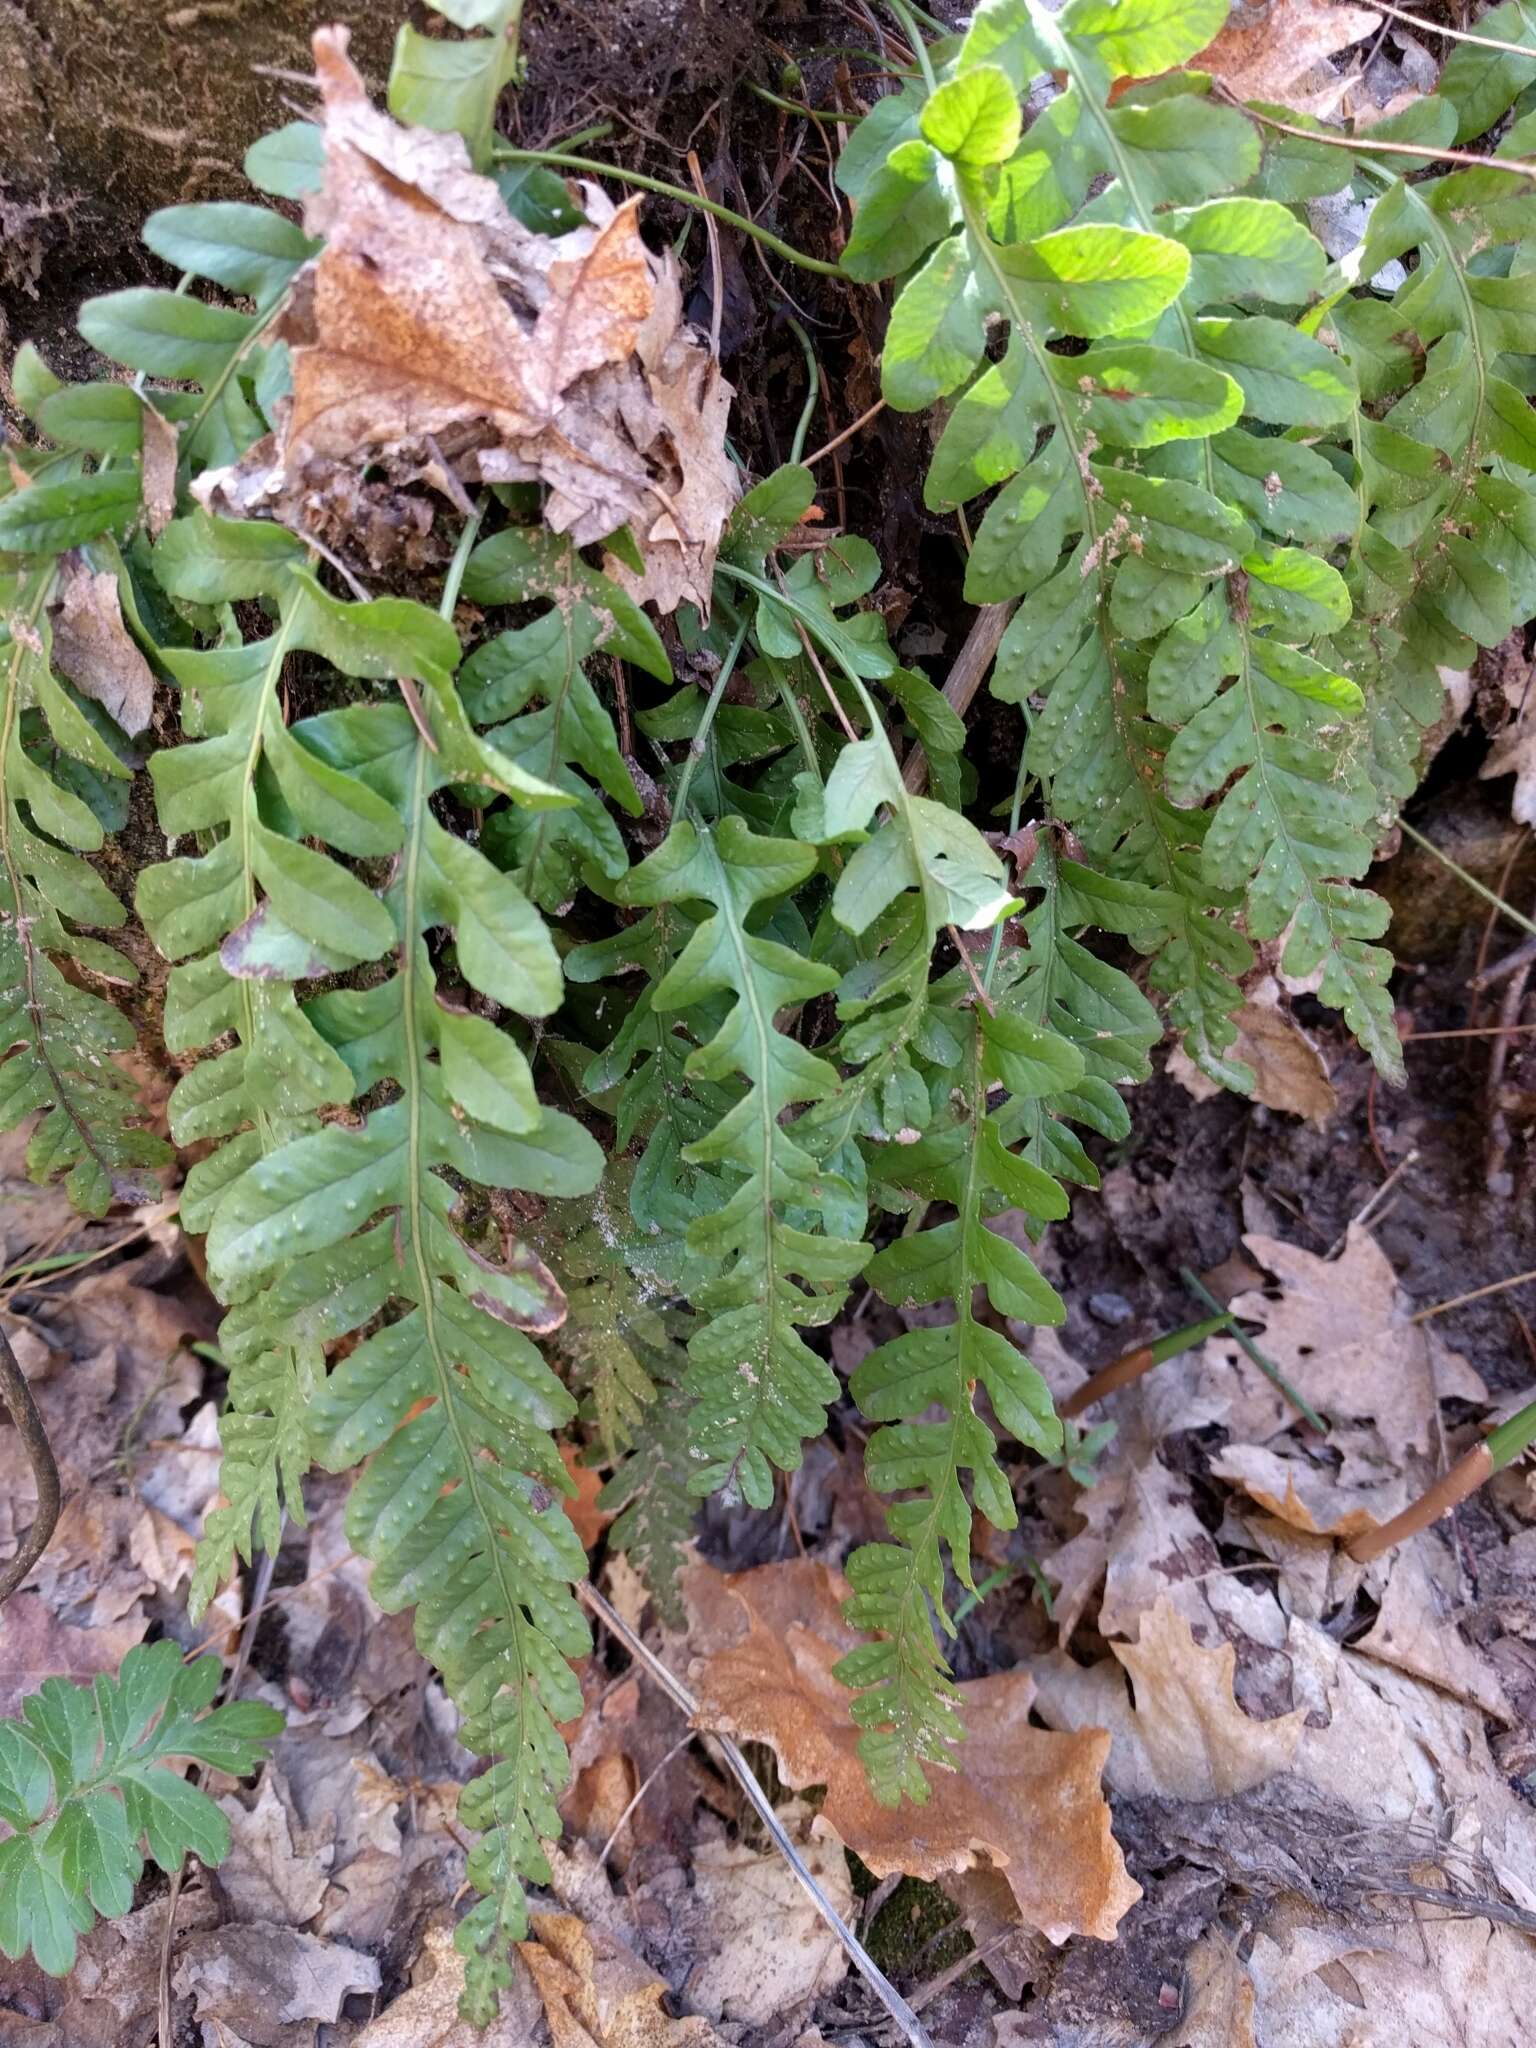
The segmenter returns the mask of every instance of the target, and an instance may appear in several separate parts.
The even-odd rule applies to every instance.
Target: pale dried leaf
[[[153,709],[154,677],[145,656],[130,636],[123,619],[116,575],[108,571],[93,571],[78,551],[61,558],[50,615],[52,628],[52,665],[86,696],[99,703],[127,734],[137,734],[148,725]]]
[[[345,1999],[354,1992],[376,1992],[382,1983],[379,1965],[373,1958],[287,1927],[253,1924],[193,1935],[183,1946],[172,1982],[177,1995],[194,1997],[196,2019],[228,2027],[253,2048],[289,2048],[293,2037],[284,2031],[298,2022],[337,2022]]]
[[[1516,778],[1511,801],[1511,813],[1514,819],[1525,824],[1536,824],[1536,713],[1527,712],[1499,734],[1479,771],[1480,777],[1485,780],[1511,775]]]
[[[542,1999],[553,2048],[725,2048],[710,2022],[701,2017],[673,2018],[662,2009],[668,1985],[611,1932],[586,1926],[572,1914],[535,1914],[531,1922],[536,1939],[518,1945]]]
[[[451,1918],[444,1916],[428,1923],[420,1956],[413,1966],[411,1987],[392,2000],[382,2014],[368,2023],[356,2037],[352,2048],[526,2048],[533,2037],[541,2005],[525,1972],[513,1961],[513,1985],[501,1993],[501,2011],[488,2029],[481,2029],[460,2018],[458,2008],[465,1989],[465,1960],[454,1948]]]
[[[685,1579],[699,1657],[692,1668],[701,1725],[773,1746],[784,1783],[795,1790],[824,1784],[823,1820],[877,1877],[897,1872],[930,1879],[988,1862],[1004,1872],[1021,1920],[1058,1942],[1079,1931],[1107,1940],[1140,1891],[1127,1874],[1098,1782],[1109,1742],[1097,1729],[1064,1736],[1031,1726],[1029,1716],[1033,1687],[1026,1674],[1003,1674],[962,1685],[960,1711],[968,1735],[953,1773],[932,1773],[932,1796],[924,1807],[886,1808],[875,1802],[859,1754],[848,1692],[831,1673],[835,1662],[860,1640],[841,1615],[846,1583],[818,1562],[797,1560],[726,1577],[697,1566]]]
[[[1303,1708],[1268,1722],[1253,1719],[1238,1705],[1232,1688],[1237,1654],[1229,1642],[1208,1649],[1196,1642],[1186,1619],[1165,1599],[1142,1617],[1138,1642],[1112,1644],[1113,1652],[1130,1676],[1135,1691],[1136,1725],[1157,1780],[1165,1795],[1193,1799],[1224,1798],[1252,1787],[1292,1765],[1306,1717]]]
[[[1455,1614],[1463,1601],[1450,1551],[1428,1532],[1399,1547],[1380,1562],[1377,1571],[1387,1574],[1376,1620],[1369,1632],[1352,1645],[1357,1654],[1380,1659],[1473,1705],[1492,1718],[1509,1723],[1515,1718],[1499,1677],[1491,1662],[1461,1634]]]
[[[1229,1304],[1239,1318],[1264,1324],[1260,1344],[1288,1380],[1330,1421],[1342,1417],[1373,1421],[1389,1454],[1412,1450],[1426,1456],[1433,1442],[1439,1400],[1487,1398],[1482,1381],[1462,1357],[1441,1345],[1428,1326],[1410,1321],[1411,1307],[1399,1289],[1392,1266],[1365,1226],[1351,1223],[1340,1257],[1329,1260],[1272,1236],[1248,1234],[1243,1243],[1280,1284],[1278,1300],[1258,1289],[1238,1296]],[[1205,1346],[1206,1385],[1227,1389],[1231,1403],[1228,1425],[1238,1439],[1261,1443],[1296,1422],[1296,1411],[1229,1338],[1217,1335]]]
[[[1351,1484],[1329,1465],[1255,1445],[1234,1445],[1217,1454],[1211,1465],[1212,1473],[1240,1485],[1247,1495],[1281,1521],[1300,1532],[1342,1540],[1378,1527],[1406,1506],[1411,1489],[1400,1472],[1389,1472],[1363,1484]]]
[[[179,450],[177,429],[144,398],[141,402],[142,430],[141,468],[145,521],[151,536],[157,538],[176,513],[176,479]]]
[[[740,1842],[705,1841],[694,1854],[692,1910],[699,1916],[698,1937],[703,1956],[687,1980],[687,2002],[713,2019],[725,2018],[767,2025],[811,1997],[835,1990],[847,1972],[848,1959],[837,1937],[784,1858],[772,1846],[762,1851]],[[780,1816],[798,1842],[803,1859],[835,1909],[847,1921],[854,1915],[854,1896],[844,1848],[823,1829],[806,1830],[811,1812],[795,1801]]]
[[[1381,16],[1360,7],[1329,4],[1329,0],[1275,0],[1263,13],[1238,12],[1209,46],[1189,61],[1189,68],[1217,76],[1237,99],[1285,104],[1304,110],[1327,105],[1331,89],[1326,80],[1309,81],[1307,75],[1333,57],[1374,34],[1381,24]]]
[[[220,1801],[230,1825],[232,1849],[214,1879],[235,1920],[301,1927],[314,1920],[326,1891],[335,1850],[328,1829],[304,1829],[293,1812],[276,1766],[269,1766],[263,1774],[255,1803],[248,1808],[233,1794]]]
[[[1295,1900],[1281,1899],[1260,1923],[1241,1967],[1250,1983],[1262,2041],[1296,2048],[1468,2048],[1468,2044],[1514,2043],[1526,2038],[1536,1987],[1536,1951],[1526,1936],[1473,1917],[1451,1917],[1429,1911],[1402,1911],[1366,1927],[1350,1928]]]

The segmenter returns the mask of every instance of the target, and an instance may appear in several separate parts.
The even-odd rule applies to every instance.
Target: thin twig
[[[1536,181],[1536,163],[1441,147],[1415,145],[1384,140],[1342,136],[1285,122],[1257,110],[1233,93],[1219,80],[1214,80],[1212,95],[1261,125],[1304,140],[1361,154],[1392,154],[1410,157],[1422,162],[1445,162],[1469,167],[1492,168]],[[1536,62],[1536,51],[1526,52]]]
[[[1442,22],[1435,22],[1400,8],[1386,0],[1369,0],[1374,10],[1428,33],[1444,39],[1517,55],[1536,63],[1536,50],[1529,46],[1485,36],[1456,28]]]
[[[814,467],[821,459],[837,450],[884,410],[887,402],[882,398],[877,400],[848,426],[804,459],[805,467]]]
[[[690,1729],[667,1753],[642,1782],[620,1815],[598,1855],[597,1861],[600,1866],[605,1864],[620,1833],[651,1787],[675,1758],[692,1743],[696,1734]]]
[[[1014,608],[1012,602],[985,604],[978,612],[943,685],[943,695],[963,720],[993,661]],[[928,778],[928,760],[922,744],[914,744],[903,765],[902,776],[905,788],[913,795],[922,793]]]
[[[1536,923],[1480,881],[1404,818],[1398,820],[1400,830],[1476,894],[1524,931],[1536,936]]]
[[[792,620],[807,658],[821,683],[829,704],[849,741],[856,743],[859,737],[830,681],[825,669],[803,624],[797,617]]]
[[[1416,1312],[1409,1320],[1416,1323],[1426,1320],[1481,1299],[1503,1292],[1536,1279],[1536,1268],[1470,1291]]]
[[[396,678],[398,688],[415,727],[428,751],[434,755],[439,752],[439,747],[427,721],[425,710],[418,693],[413,679],[403,674]]]
[[[1419,1148],[1413,1147],[1378,1186],[1347,1224],[1344,1232],[1329,1249],[1327,1256],[1330,1260],[1337,1255],[1347,1241],[1349,1229],[1357,1225],[1362,1225],[1374,1214],[1389,1191],[1400,1178],[1419,1158]],[[1435,1036],[1440,1034],[1409,1034],[1409,1037]]]
[[[913,2048],[933,2048],[933,2044],[913,2009],[893,1986],[834,1907],[802,1859],[738,1746],[729,1736],[709,1730],[754,1810],[854,1965]],[[579,1597],[641,1664],[694,1724],[699,1713],[698,1701],[589,1582],[577,1587]]]
[[[0,1605],[21,1585],[48,1546],[58,1523],[61,1501],[60,1475],[44,1425],[6,1332],[0,1326],[0,1390],[27,1455],[38,1494],[37,1511],[15,1557],[0,1570]]]
[[[241,1634],[235,1662],[219,1690],[226,1702],[237,1698],[247,1670],[256,1630],[270,1589],[276,1565],[276,1548],[281,1546],[284,1516],[279,1524],[277,1547],[262,1553],[256,1571],[252,1600],[240,1620]],[[170,1994],[171,1960],[177,1911],[187,1867],[184,1863],[171,1874],[159,1960],[157,2048],[175,2048]],[[200,1774],[195,1766],[192,1775],[194,1782]]]
[[[1491,967],[1480,968],[1471,978],[1469,986],[1480,993],[1511,975],[1536,962],[1536,937],[1523,942]]]
[[[949,924],[946,928],[962,964],[970,980],[976,997],[989,1015],[995,1015],[996,1007],[985,984],[979,975],[959,931],[955,925]]]
[[[560,151],[520,149],[498,144],[492,151],[495,161],[542,163],[607,178],[693,206],[699,207],[725,224],[739,230],[798,267],[821,275],[844,277],[839,266],[796,249],[776,235],[717,202],[701,198],[681,186],[615,165]]]
[[[723,316],[724,281],[718,222],[714,214],[706,209],[704,219],[711,266],[712,299],[710,329],[710,347],[712,356],[718,363]],[[701,201],[708,202],[709,195],[696,151],[690,148],[685,157],[692,181]]]

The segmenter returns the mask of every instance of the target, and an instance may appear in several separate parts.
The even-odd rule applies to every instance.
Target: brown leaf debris
[[[546,485],[545,523],[584,546],[630,525],[646,567],[632,587],[667,609],[686,597],[707,607],[714,553],[735,489],[723,437],[730,393],[704,340],[684,324],[674,261],[649,251],[638,232],[638,199],[615,207],[595,185],[582,188],[588,224],[555,239],[532,234],[508,213],[495,182],[472,172],[461,137],[402,127],[372,105],[347,53],[347,30],[330,26],[313,36],[325,140],[324,185],[305,205],[305,228],[325,239],[321,254],[299,274],[276,331],[292,349],[293,392],[276,433],[255,444],[236,467],[201,479],[199,493],[216,508],[268,514],[300,530],[363,486],[363,470],[382,467],[396,487],[423,481],[462,508],[465,483],[523,481]]]
[[[831,1674],[835,1662],[861,1639],[842,1617],[847,1583],[825,1566],[804,1558],[727,1577],[698,1566],[687,1577],[698,1660],[691,1678],[700,1703],[699,1726],[771,1745],[785,1784],[794,1789],[825,1785],[822,1820],[878,1877],[898,1872],[929,1880],[978,1866],[996,1866],[1006,1878],[1019,1918],[1057,1943],[1078,1932],[1108,1940],[1141,1891],[1126,1871],[1099,1782],[1109,1736],[1091,1728],[1065,1736],[1030,1725],[1033,1682],[1022,1674],[1002,1674],[961,1685],[961,1713],[968,1735],[954,1773],[933,1772],[929,1803],[889,1809],[875,1802],[859,1755],[848,1690]]]

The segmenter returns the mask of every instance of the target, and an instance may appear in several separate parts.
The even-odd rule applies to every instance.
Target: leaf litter
[[[255,1786],[218,1788],[236,1840],[229,1862],[178,1900],[170,1992],[184,2026],[217,2043],[664,2048],[813,2041],[853,2013],[880,2039],[820,1921],[709,1762],[710,1727],[768,1746],[786,1823],[841,1912],[857,1919],[852,1876],[942,1884],[1013,2005],[937,2003],[934,2040],[990,2048],[1026,2041],[1352,2046],[1519,2038],[1536,1994],[1536,1834],[1516,1772],[1536,1704],[1536,1614],[1510,1544],[1503,1605],[1480,1599],[1460,1528],[1430,1532],[1366,1570],[1337,1541],[1392,1514],[1489,1413],[1479,1373],[1413,1315],[1381,1246],[1357,1225],[1335,1258],[1259,1232],[1233,1306],[1330,1427],[1320,1439],[1238,1348],[1219,1337],[1110,1399],[1115,1434],[1085,1484],[1046,1472],[1025,1534],[1054,1606],[1049,1627],[1037,1602],[998,1667],[961,1685],[970,1741],[923,1809],[875,1807],[853,1755],[857,1734],[830,1665],[850,1643],[836,1567],[866,1512],[850,1460],[831,1466],[824,1539],[801,1561],[691,1571],[688,1631],[648,1628],[702,1699],[698,1740],[644,1677],[589,1660],[565,1814],[570,1837],[489,2035],[457,2018],[464,1973],[450,1936],[465,1860],[448,1793],[475,1765],[454,1739],[453,1713],[399,1626],[379,1612],[322,1480],[308,1531],[290,1531],[247,1685],[287,1709],[290,1730]],[[733,486],[722,448],[729,388],[682,316],[674,267],[640,241],[635,212],[583,187],[587,225],[553,246],[522,231],[451,139],[401,129],[366,105],[339,32],[321,45],[328,180],[306,223],[329,238],[282,317],[296,388],[276,433],[211,488],[213,499],[316,534],[369,525],[373,569],[424,531],[412,494],[536,479],[578,545],[630,524],[643,566],[609,571],[662,610],[702,596]],[[53,1548],[0,1618],[5,1683],[110,1668],[153,1627],[185,1637],[186,1549],[214,1495],[208,1429],[218,1377],[186,1344],[212,1335],[211,1309],[158,1255],[86,1274],[6,1319],[65,1465],[66,1511]],[[72,1983],[0,1981],[0,2042],[151,2040],[167,1901],[157,1897],[88,1936]],[[1322,108],[1340,102],[1329,60],[1379,25],[1375,13],[1294,0],[1222,32],[1206,64],[1235,94]],[[1338,1103],[1324,1053],[1260,983],[1241,1022],[1263,1101],[1326,1126]],[[113,597],[90,575],[53,621],[61,668],[128,723],[143,687]],[[0,1212],[8,1261],[75,1226],[31,1188]],[[35,1505],[10,1430],[0,1436],[0,1557],[14,1550]],[[1529,812],[1529,740],[1518,725],[1489,774],[1517,773],[1516,815]],[[1044,1331],[1029,1348],[1062,1393],[1087,1370]],[[588,1497],[583,1538],[618,1599],[601,1516]],[[1536,1517],[1514,1473],[1497,1501],[1506,1522]],[[157,443],[156,518],[170,510]],[[239,1613],[237,1588],[204,1627]],[[382,510],[366,469],[389,478]]]

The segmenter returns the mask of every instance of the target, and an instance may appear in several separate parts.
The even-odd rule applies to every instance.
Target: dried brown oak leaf
[[[792,1789],[826,1786],[821,1819],[878,1877],[900,1872],[928,1880],[980,1866],[1002,1871],[1021,1921],[1058,1943],[1079,1932],[1107,1940],[1141,1892],[1126,1870],[1099,1781],[1110,1739],[1099,1729],[1056,1734],[1030,1725],[1033,1681],[1011,1672],[961,1685],[960,1714],[967,1732],[953,1772],[933,1771],[928,1804],[885,1808],[874,1799],[857,1748],[859,1732],[850,1715],[851,1694],[831,1673],[836,1661],[863,1639],[842,1618],[848,1587],[840,1575],[811,1560],[793,1560],[730,1576],[696,1566],[684,1578],[697,1660],[690,1675],[699,1701],[698,1726],[771,1745],[784,1783]]]
[[[1249,992],[1235,1018],[1238,1036],[1229,1056],[1246,1062],[1254,1072],[1253,1098],[1262,1104],[1325,1125],[1337,1110],[1337,1098],[1321,1051],[1282,1002],[1278,982],[1267,976]],[[1169,1071],[1197,1101],[1208,1100],[1224,1091],[1177,1048],[1170,1057]]]
[[[1318,68],[1375,33],[1383,17],[1362,7],[1329,4],[1329,0],[1277,0],[1260,14],[1234,15],[1211,44],[1190,60],[1188,69],[1215,75],[1240,100],[1285,104],[1295,109],[1322,111],[1336,100],[1341,81]]]
[[[348,58],[346,29],[329,26],[313,36],[326,150],[323,187],[305,203],[305,228],[325,245],[298,276],[275,331],[291,348],[294,389],[276,427],[232,468],[201,479],[197,491],[210,508],[270,515],[302,531],[322,500],[334,506],[348,483],[361,492],[363,468],[382,468],[395,485],[425,482],[462,508],[466,483],[525,481],[546,485],[545,523],[584,546],[630,526],[645,566],[631,588],[667,609],[686,597],[707,607],[715,548],[735,491],[723,440],[730,393],[703,339],[683,323],[675,263],[641,241],[635,199],[616,208],[595,185],[582,188],[587,224],[557,239],[531,233],[509,214],[494,181],[473,172],[461,137],[402,126],[374,107]]]
[[[1444,1345],[1429,1326],[1411,1321],[1411,1305],[1399,1288],[1393,1267],[1366,1227],[1351,1223],[1341,1255],[1332,1260],[1258,1232],[1243,1238],[1253,1258],[1276,1277],[1276,1288],[1241,1293],[1229,1303],[1234,1315],[1264,1324],[1261,1345],[1291,1383],[1331,1422],[1343,1417],[1373,1421],[1386,1453],[1430,1452],[1440,1401],[1453,1397],[1476,1401],[1487,1398],[1483,1383],[1464,1358]],[[1209,1339],[1204,1355],[1213,1385],[1233,1389],[1227,1425],[1239,1441],[1262,1443],[1295,1424],[1296,1412],[1227,1337]]]

